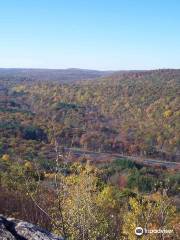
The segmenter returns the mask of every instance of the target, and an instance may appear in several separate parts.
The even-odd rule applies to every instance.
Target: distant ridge
[[[143,70],[131,70],[109,71],[105,71],[86,69],[75,68],[59,69],[54,69],[32,68],[0,68],[0,78],[6,80],[20,82],[24,81],[28,82],[37,81],[48,81],[62,83],[74,83],[80,81],[86,80],[109,79],[114,79],[112,80],[124,78],[123,77],[125,76],[129,78],[130,77],[141,77],[149,75],[156,73],[157,74],[161,73],[169,74],[172,76],[180,75],[180,69],[165,69]]]
[[[39,81],[37,80],[44,81],[53,81],[63,83],[70,83],[81,80],[85,80],[87,79],[89,80],[108,76],[115,72],[111,71],[100,71],[96,70],[80,69],[75,68],[63,69],[47,69],[17,68],[0,68],[0,78],[5,78],[10,80],[27,81]]]

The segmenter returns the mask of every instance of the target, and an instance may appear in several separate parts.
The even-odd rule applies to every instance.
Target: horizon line
[[[180,68],[155,68],[139,69],[122,69],[110,70],[112,69],[106,70],[101,69],[85,68],[72,67],[66,68],[54,68],[38,67],[1,67],[0,65],[0,69],[8,70],[12,69],[13,70],[17,70],[15,69],[20,70],[74,70],[91,71],[108,72],[117,72],[121,71],[125,72],[130,71],[149,71],[166,70],[180,70]]]

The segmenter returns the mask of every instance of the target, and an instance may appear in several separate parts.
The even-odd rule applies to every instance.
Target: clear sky
[[[45,68],[81,68],[113,70],[132,69],[176,68],[180,68],[180,0],[0,0],[0,67],[22,67]]]

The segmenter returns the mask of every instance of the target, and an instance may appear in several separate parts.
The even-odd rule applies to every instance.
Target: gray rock
[[[15,240],[15,237],[7,230],[5,224],[4,226],[4,222],[0,217],[0,240],[5,240],[6,239],[11,240]]]
[[[4,216],[0,215],[0,240],[64,240],[60,237],[56,236],[53,234],[45,230],[30,223],[18,220],[11,218],[5,218]]]

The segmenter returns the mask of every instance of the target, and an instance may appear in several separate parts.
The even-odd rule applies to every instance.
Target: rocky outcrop
[[[30,223],[18,220],[16,220],[12,218],[5,218],[4,216],[0,215],[0,240],[63,240],[63,239],[50,233],[47,231]]]

